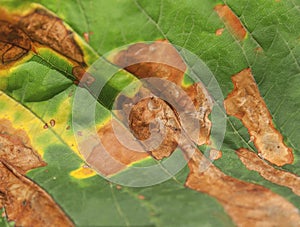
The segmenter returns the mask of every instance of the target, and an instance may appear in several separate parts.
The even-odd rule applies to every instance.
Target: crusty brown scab
[[[269,181],[273,183],[287,187],[289,187],[293,192],[299,196],[300,196],[300,177],[292,173],[283,170],[277,169],[273,167],[266,162],[261,159],[260,158],[256,153],[252,152],[247,149],[243,148],[240,149],[236,151],[236,152],[238,156],[243,163],[249,170],[253,170],[256,171],[263,177]]]
[[[176,148],[177,147],[181,131],[180,123],[178,121],[176,116],[171,108],[162,100],[158,98],[154,97],[150,97],[142,100],[132,107],[129,117],[129,125],[131,130],[137,139],[143,144],[145,148],[154,158],[159,160],[165,157],[169,157]]]
[[[36,184],[24,176],[27,171],[38,167],[45,166],[46,164],[35,150],[31,146],[29,139],[25,131],[14,129],[9,121],[5,119],[1,119],[0,122],[0,195],[0,208],[4,206],[8,220],[16,222],[16,226],[73,226],[73,224],[60,208],[47,193]]]
[[[247,32],[240,20],[227,5],[222,4],[218,4],[214,9],[218,14],[219,16],[224,22],[226,26],[229,30],[238,40],[242,40],[245,39]],[[218,29],[220,30],[217,30],[222,32],[220,32],[222,35],[223,30]],[[218,33],[216,32],[217,36],[219,32]]]
[[[273,124],[271,115],[263,99],[260,95],[257,85],[251,73],[251,69],[245,69],[231,78],[234,84],[234,90],[229,94],[224,103],[225,107],[227,113],[240,119],[248,130],[249,133],[254,143],[258,150],[260,157],[267,160],[275,165],[282,166],[286,164],[291,164],[293,161],[293,156],[292,149],[286,146],[283,141],[283,136],[275,128]]]
[[[284,198],[274,193],[270,190],[261,186],[236,179],[226,175],[216,167],[199,152],[195,150],[194,154],[188,163],[190,170],[188,177],[185,184],[187,187],[212,196],[219,201],[237,226],[298,226],[300,222],[299,210]]]

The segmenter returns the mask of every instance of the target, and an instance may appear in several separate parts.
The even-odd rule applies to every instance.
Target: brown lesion
[[[67,29],[62,20],[48,11],[41,8],[37,8],[33,12],[21,17],[20,18],[16,25],[24,31],[30,37],[32,41],[37,42],[54,50],[66,57],[76,62],[80,65],[85,65],[83,54],[81,49],[75,40],[73,32]]]
[[[116,54],[112,57],[111,61],[134,75],[140,79],[147,78],[154,78],[165,79],[156,83],[154,82],[149,82],[146,86],[155,96],[165,100],[178,100],[177,110],[179,108],[185,117],[190,119],[189,120],[180,122],[182,128],[193,130],[195,121],[199,121],[200,132],[196,139],[193,135],[192,140],[199,145],[210,143],[209,139],[211,127],[211,123],[208,117],[211,112],[213,103],[207,91],[201,83],[196,83],[187,87],[183,85],[183,80],[187,67],[184,61],[174,46],[166,40],[159,40],[152,43],[140,43],[134,44]],[[176,116],[178,113],[172,104],[168,103],[165,104],[170,105]],[[117,100],[120,104],[120,108],[124,108],[125,104],[122,107],[122,103]],[[192,104],[194,106],[193,110],[188,106]],[[171,82],[172,83],[165,83],[164,80]],[[184,96],[183,94],[180,90],[184,91]],[[148,111],[147,107],[143,108]],[[131,103],[135,103],[133,99]],[[147,121],[150,119],[145,119],[143,120]]]
[[[112,119],[104,125],[97,130],[98,138],[91,138],[87,139],[78,146],[83,147],[82,151],[86,153],[82,153],[87,162],[91,166],[99,173],[103,175],[108,176],[119,172],[124,169],[130,164],[134,162],[139,161],[148,157],[149,155],[146,150],[142,147],[140,143],[135,140],[128,129],[123,126],[120,122],[114,119]],[[101,143],[93,143],[93,141],[97,140],[99,138]],[[121,141],[125,141],[128,146],[126,147]]]
[[[222,156],[222,152],[212,149],[210,153],[210,160],[196,149],[189,135],[184,132],[177,136],[174,131],[170,131],[168,138],[175,140],[174,146],[179,146],[184,153],[185,157],[189,160],[188,164],[190,172],[185,184],[189,188],[204,193],[214,197],[222,204],[225,210],[232,218],[236,225],[241,226],[274,225],[297,225],[300,220],[300,216],[296,207],[282,197],[274,193],[270,190],[262,186],[242,181],[226,175],[210,162]],[[212,108],[212,101],[206,91],[201,84],[195,84],[187,88],[182,86],[182,78],[178,74],[176,78],[164,77],[182,87],[198,111],[190,114],[198,119],[201,127],[199,144],[209,144],[209,139],[211,124],[208,118]],[[151,111],[148,105],[154,98],[145,98],[135,103],[135,99],[122,96],[118,103],[120,109],[124,108],[126,112],[130,112],[131,116],[129,120],[131,130],[138,139],[145,140],[150,137],[151,132],[149,122],[157,117]],[[123,67],[127,64],[139,60],[139,53],[146,55],[152,53],[148,50],[151,44],[140,44],[120,53],[117,57],[116,62]],[[161,69],[159,67],[155,68],[151,63],[146,64],[140,64],[130,68],[126,66],[125,69],[131,72],[139,78],[156,77],[163,78],[160,73],[156,73]],[[254,79],[250,85],[249,91],[255,89],[254,96],[256,101],[254,107],[250,105],[243,106],[245,113],[241,113],[241,116],[246,116],[245,112],[265,111],[266,107],[259,95]],[[155,88],[148,87],[153,93],[160,94],[161,97],[168,99],[172,96],[176,95],[176,91],[173,87],[169,97],[167,93],[167,89],[163,89],[163,85],[156,84]],[[187,109],[187,99],[179,97],[181,109]],[[162,105],[169,105],[158,98],[155,98],[156,102]],[[179,128],[182,132],[182,122],[177,118]],[[179,116],[173,108],[174,114],[170,118]],[[142,61],[152,56],[143,56]],[[123,54],[124,55],[123,64],[120,59]],[[230,98],[226,100],[225,105],[229,103]],[[260,120],[254,115],[253,120]],[[163,148],[159,152],[165,153]],[[123,122],[127,118],[122,118]],[[167,146],[172,149],[172,145]]]
[[[238,40],[242,40],[245,39],[247,32],[240,20],[228,6],[223,4],[218,4],[214,9],[218,14],[221,19],[223,20],[226,26],[229,30]],[[217,31],[216,34],[218,35]]]
[[[200,132],[199,133],[199,137],[197,141],[193,140],[199,145],[208,144],[210,144],[210,133],[212,124],[210,120],[209,121],[209,116],[212,110],[213,104],[212,100],[206,89],[205,89],[201,83],[197,83],[192,85],[185,89],[185,90],[187,94],[191,99],[197,111],[198,112],[191,113],[190,118],[195,119],[199,121]]]
[[[25,176],[26,172],[35,168],[45,166],[46,164],[37,152],[37,151],[32,148],[30,141],[25,131],[14,129],[9,121],[5,119],[0,119],[0,195],[0,207],[4,207],[8,220],[16,222],[16,226],[74,226],[73,224],[51,197],[39,186]]]
[[[123,68],[129,72],[133,74],[139,78],[146,78],[153,77],[165,79],[173,82],[178,85],[181,85],[187,67],[175,48],[166,40],[161,40],[148,44],[144,43],[137,43],[130,46],[125,50],[120,51],[112,60],[113,63]]]
[[[243,163],[249,170],[253,170],[258,172],[262,177],[271,182],[280,185],[290,188],[296,195],[300,196],[300,177],[292,173],[279,169],[277,169],[272,166],[260,158],[256,153],[252,152],[247,149],[243,148],[240,149],[236,151],[236,152],[238,156]]]
[[[150,97],[142,100],[132,107],[129,117],[129,126],[134,135],[142,144],[145,148],[154,158],[159,160],[165,157],[169,157],[173,152],[177,148],[179,139],[181,133],[181,129],[180,124],[176,116],[171,107],[167,105],[164,101],[158,98],[154,97]]]
[[[27,54],[31,49],[31,41],[27,34],[21,29],[11,23],[6,21],[0,20],[0,49],[1,63],[4,64],[8,64],[12,62],[16,61]]]
[[[190,170],[190,172],[185,184],[187,187],[212,196],[218,200],[223,206],[225,210],[237,226],[298,226],[300,222],[300,217],[298,209],[284,198],[276,194],[270,190],[262,186],[242,181],[226,175],[217,168],[198,151],[196,151],[188,163]]]
[[[272,117],[263,99],[260,95],[257,85],[253,77],[250,69],[245,69],[232,77],[234,85],[234,90],[229,94],[224,103],[227,114],[234,116],[241,120],[247,129],[254,143],[258,150],[260,157],[267,160],[272,163],[279,166],[293,163],[293,156],[292,149],[286,146],[283,141],[283,136],[275,128],[272,119]]]
[[[10,66],[29,54],[30,52],[38,55],[38,48],[43,47],[50,48],[70,61],[73,66],[73,75],[78,83],[86,72],[86,68],[87,66],[84,59],[84,54],[78,43],[75,39],[75,34],[67,28],[63,21],[49,11],[39,6],[28,13],[22,14],[7,13],[5,10],[0,8],[0,51],[1,61],[3,68]],[[81,81],[82,84],[90,85],[94,82],[94,78],[89,74],[88,81]]]

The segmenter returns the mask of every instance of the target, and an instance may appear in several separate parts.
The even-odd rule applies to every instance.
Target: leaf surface
[[[100,55],[126,44],[137,42],[161,39],[167,39],[173,44],[183,47],[200,57],[209,68],[217,80],[225,98],[233,89],[231,77],[246,68],[250,68],[262,97],[272,117],[275,128],[283,135],[284,143],[293,150],[294,163],[278,168],[299,176],[300,132],[299,122],[300,48],[300,5],[299,1],[262,1],[237,0],[221,1],[169,1],[165,0],[145,1],[79,1],[75,4],[71,1],[42,1],[36,1],[53,12],[66,23],[69,30],[74,30],[75,40],[83,51],[84,60],[68,56],[45,42],[39,44],[37,52],[28,49],[10,60],[19,61],[12,66],[6,67],[0,72],[0,87],[2,91],[0,98],[0,116],[11,121],[15,128],[21,128],[27,132],[33,145],[41,154],[47,166],[30,171],[27,176],[47,191],[77,225],[120,226],[146,225],[163,226],[195,226],[199,225],[224,226],[232,226],[236,220],[229,217],[219,201],[205,193],[199,193],[183,186],[190,169],[185,168],[172,179],[155,186],[144,188],[135,188],[121,187],[107,181],[86,167],[83,160],[78,156],[71,115],[73,95],[77,87],[74,83],[77,78],[71,70],[82,62],[91,65]],[[246,148],[251,152],[257,152],[255,145],[251,140],[247,130],[237,118],[228,115],[225,139],[221,149],[222,157],[212,163],[225,174],[236,179],[261,185],[287,201],[299,210],[300,199],[290,188],[278,185],[268,177],[264,178],[258,172],[247,169],[235,151],[241,148]],[[96,125],[100,128],[110,117],[110,101],[116,94],[109,93],[114,89],[116,93],[137,78],[131,74],[122,71],[103,91],[96,108]],[[215,7],[220,4],[227,6],[238,19],[247,34],[242,39],[237,37]],[[2,6],[7,9],[26,12],[32,1],[4,1]],[[191,70],[197,72],[192,63],[187,61]],[[143,165],[142,161],[134,165]],[[203,81],[207,86],[210,81]]]

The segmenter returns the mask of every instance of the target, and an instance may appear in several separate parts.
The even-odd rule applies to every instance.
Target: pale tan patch
[[[273,167],[266,162],[260,159],[257,154],[248,150],[249,149],[242,148],[236,151],[236,152],[240,159],[243,163],[249,170],[253,170],[256,171],[263,177],[269,181],[273,183],[287,187],[289,187],[293,192],[299,196],[300,196],[300,177],[292,173],[282,170],[277,169]]]
[[[222,152],[220,150],[212,149],[211,149],[209,153],[209,159],[213,161],[214,160],[220,159],[222,156]]]
[[[223,34],[224,28],[219,28],[221,29],[217,29],[215,32],[216,37],[217,36],[221,36]]]
[[[226,5],[218,4],[214,9],[218,14],[219,16],[224,22],[226,26],[233,35],[239,40],[243,40],[246,36],[247,33],[239,18],[234,14],[230,8]]]
[[[245,182],[228,176],[223,173],[209,161],[205,159],[201,153],[196,150],[188,164],[190,169],[190,173],[186,181],[185,185],[190,188],[214,197],[222,204],[225,210],[229,215],[237,226],[295,226],[299,226],[300,220],[299,210],[284,198],[274,193],[270,190],[259,185]]]
[[[257,85],[251,73],[251,69],[246,69],[231,77],[234,84],[234,90],[229,94],[224,103],[226,111],[228,114],[236,117],[241,120],[247,129],[258,150],[260,157],[269,161],[274,164],[281,166],[287,164],[291,164],[293,161],[293,156],[292,149],[286,146],[283,141],[283,136],[275,128],[272,121],[272,117],[263,99],[260,95]]]

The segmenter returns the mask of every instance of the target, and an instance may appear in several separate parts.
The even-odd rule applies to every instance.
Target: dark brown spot
[[[50,122],[50,126],[53,127],[54,127],[56,123],[54,119],[51,119]]]
[[[49,127],[47,123],[45,123],[43,127],[44,129],[48,129]]]
[[[186,89],[185,90],[187,94],[191,99],[197,111],[191,112],[189,117],[192,119],[198,120],[200,128],[199,137],[197,141],[193,141],[195,142],[199,145],[206,144],[210,144],[210,138],[211,122],[209,119],[209,114],[211,113],[213,105],[212,100],[204,87],[201,83],[197,83],[190,86]],[[182,104],[183,108],[185,105],[185,99],[181,99]],[[193,128],[193,126],[189,126],[189,128]],[[186,121],[189,122],[194,122],[192,121]]]
[[[213,161],[214,160],[220,159],[222,156],[222,152],[220,150],[212,149],[211,149],[209,153],[209,159]]]
[[[62,211],[52,198],[42,189],[37,185],[24,176],[18,173],[12,166],[7,163],[0,161],[0,176],[1,182],[0,187],[0,191],[4,192],[5,194],[3,205],[7,214],[8,221],[14,221],[16,224],[16,226],[45,226],[49,225],[54,226],[74,226],[70,220]]]
[[[129,71],[139,78],[157,77],[166,80],[160,80],[156,83],[150,82],[147,85],[147,89],[157,96],[164,100],[178,100],[178,104],[175,109],[171,104],[175,115],[179,112],[184,116],[185,121],[180,122],[184,129],[188,131],[190,136],[194,142],[200,145],[209,142],[211,123],[208,117],[211,111],[212,103],[210,96],[203,85],[198,83],[186,88],[182,86],[183,75],[187,68],[182,58],[175,48],[166,40],[162,41],[157,41],[151,44],[139,43],[132,45],[126,50],[120,52],[113,57],[113,62]],[[130,103],[135,103],[133,100],[125,96],[120,95],[117,99],[117,108],[125,110],[131,108]],[[199,127],[195,127],[195,121],[199,121],[200,131],[199,137],[194,135],[199,133]],[[175,127],[173,131],[177,132],[179,128]],[[141,97],[144,97],[142,93]]]
[[[88,32],[84,32],[83,35],[84,38],[87,43],[91,42],[90,41],[89,34]]]
[[[257,54],[261,54],[263,51],[264,50],[260,47],[257,47],[254,49]]]

